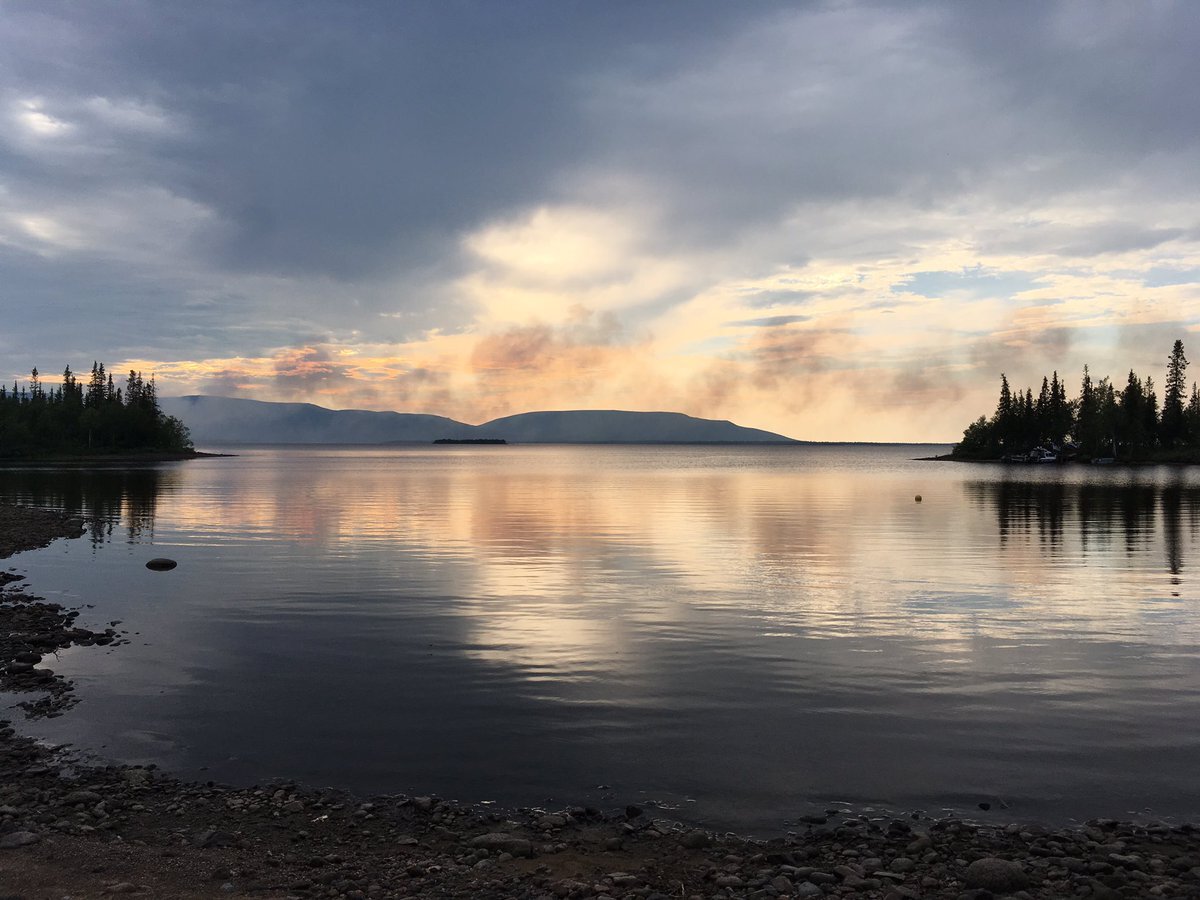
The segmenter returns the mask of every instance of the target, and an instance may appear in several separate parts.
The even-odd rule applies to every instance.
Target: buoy
[[[922,496],[918,494],[918,495],[915,496],[915,502],[922,502]]]
[[[146,568],[156,571],[168,571],[174,569],[177,565],[177,561],[167,558],[154,558],[146,563]]]

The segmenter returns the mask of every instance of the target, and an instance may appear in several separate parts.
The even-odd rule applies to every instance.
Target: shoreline
[[[1100,819],[1078,828],[978,825],[954,819],[872,817],[839,811],[808,817],[802,828],[763,840],[711,834],[632,807],[608,812],[589,807],[497,809],[403,794],[363,797],[332,789],[312,789],[288,780],[244,788],[178,779],[150,766],[107,765],[83,760],[76,752],[42,745],[0,722],[0,896],[80,900],[125,893],[148,897],[334,897],[355,900],[409,897],[855,897],[894,900],[910,898],[1069,897],[1200,897],[1200,829],[1191,825],[1135,824]],[[77,701],[71,683],[42,666],[42,657],[68,645],[120,645],[121,633],[75,628],[77,612],[25,592],[22,577],[3,572],[0,576],[0,690],[34,695],[11,718],[62,715]],[[43,510],[0,505],[0,558],[84,534],[81,520]]]
[[[77,467],[116,467],[188,460],[206,458],[228,458],[236,456],[235,454],[194,451],[182,453],[151,451],[144,452],[84,455],[71,455],[24,458],[0,458],[0,468]]]
[[[1126,469],[1164,466],[1181,468],[1186,467],[1200,466],[1200,461],[1172,459],[1156,460],[1136,460],[1128,461],[1120,460],[1096,466],[1091,463],[1072,460],[1045,464],[1007,461],[1000,459],[988,459],[957,457],[950,454],[937,455],[939,456],[916,458],[912,461],[930,461],[1009,466],[1016,468],[1046,469],[1051,470],[1064,467],[1073,468]]]

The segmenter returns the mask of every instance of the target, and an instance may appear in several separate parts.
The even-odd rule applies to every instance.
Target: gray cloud
[[[984,221],[978,230],[981,251],[1094,256],[1195,239],[1197,223],[1157,206],[1191,192],[1200,157],[1200,59],[1194,51],[1199,26],[1191,4],[952,3],[689,4],[686,15],[666,4],[505,3],[121,2],[7,3],[0,32],[0,300],[6,311],[47,310],[8,324],[21,334],[16,346],[39,357],[253,355],[303,343],[300,334],[347,342],[358,333],[381,343],[471,322],[450,286],[472,263],[460,250],[464,233],[545,203],[633,203],[653,209],[657,225],[642,252],[694,255],[737,246],[734,274],[784,264],[801,267],[831,240],[853,258],[910,252],[881,221],[973,198],[1005,222],[1055,198],[1115,197],[1111,222],[1077,226],[1051,222],[1018,229]],[[803,302],[802,292],[760,294],[756,305]],[[48,233],[38,217],[53,219],[62,233]]]

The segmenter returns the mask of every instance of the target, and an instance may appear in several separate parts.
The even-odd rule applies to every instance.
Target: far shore
[[[1163,458],[1159,459],[1131,460],[1116,459],[1109,463],[1099,464],[1081,460],[1068,460],[1050,463],[1035,463],[1007,461],[1002,459],[958,457],[951,454],[945,454],[929,457],[917,458],[913,461],[932,461],[1011,466],[1015,468],[1052,469],[1060,467],[1115,468],[1141,468],[1157,466],[1183,467],[1200,465],[1200,459]]]
[[[0,468],[18,468],[56,466],[69,467],[120,466],[179,461],[203,458],[218,458],[236,456],[234,454],[199,451],[177,452],[157,451],[139,451],[124,453],[106,453],[71,455],[58,455],[27,457],[0,457]]]
[[[761,839],[714,833],[662,817],[641,806],[500,809],[451,801],[420,793],[366,797],[279,780],[261,785],[239,786],[182,780],[151,766],[105,765],[66,747],[49,747],[21,733],[12,722],[0,721],[0,896],[86,900],[123,894],[150,898],[343,898],[347,900],[397,900],[404,897],[689,900],[741,897],[989,900],[1007,895],[1023,899],[1200,897],[1200,829],[1190,824],[1095,821],[1076,827],[1052,829],[1035,823],[983,824],[917,814],[895,817],[841,807],[802,817],[797,828]],[[74,685],[46,665],[60,648],[123,644],[123,631],[77,627],[79,612],[28,593],[22,574],[0,571],[0,691],[32,698],[17,706],[16,718],[84,714]],[[0,558],[85,533],[82,520],[50,510],[0,505]]]

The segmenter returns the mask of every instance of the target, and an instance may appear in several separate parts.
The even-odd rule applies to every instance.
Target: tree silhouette
[[[1184,401],[1186,389],[1185,375],[1188,362],[1185,356],[1182,340],[1176,339],[1169,360],[1164,393],[1160,433],[1162,446],[1170,448],[1185,442],[1188,436]]]
[[[130,371],[123,390],[117,387],[102,363],[94,362],[85,391],[68,365],[64,370],[61,386],[47,392],[36,367],[31,372],[28,388],[15,383],[11,392],[0,386],[0,457],[24,457],[141,451],[187,452],[193,448],[187,429],[178,419],[164,415],[158,405],[154,380],[145,381],[140,372]]]
[[[1065,385],[1056,372],[1043,378],[1036,398],[1031,388],[1015,391],[1002,373],[1000,395],[992,420],[982,417],[971,423],[953,453],[955,457],[976,459],[1027,458],[1038,448],[1078,459],[1113,457],[1130,460],[1200,461],[1200,391],[1194,383],[1188,396],[1185,378],[1187,362],[1182,341],[1176,339],[1169,361],[1161,413],[1152,377],[1141,378],[1131,369],[1119,393],[1107,377],[1094,382],[1089,367],[1084,367],[1078,399],[1068,400]]]

